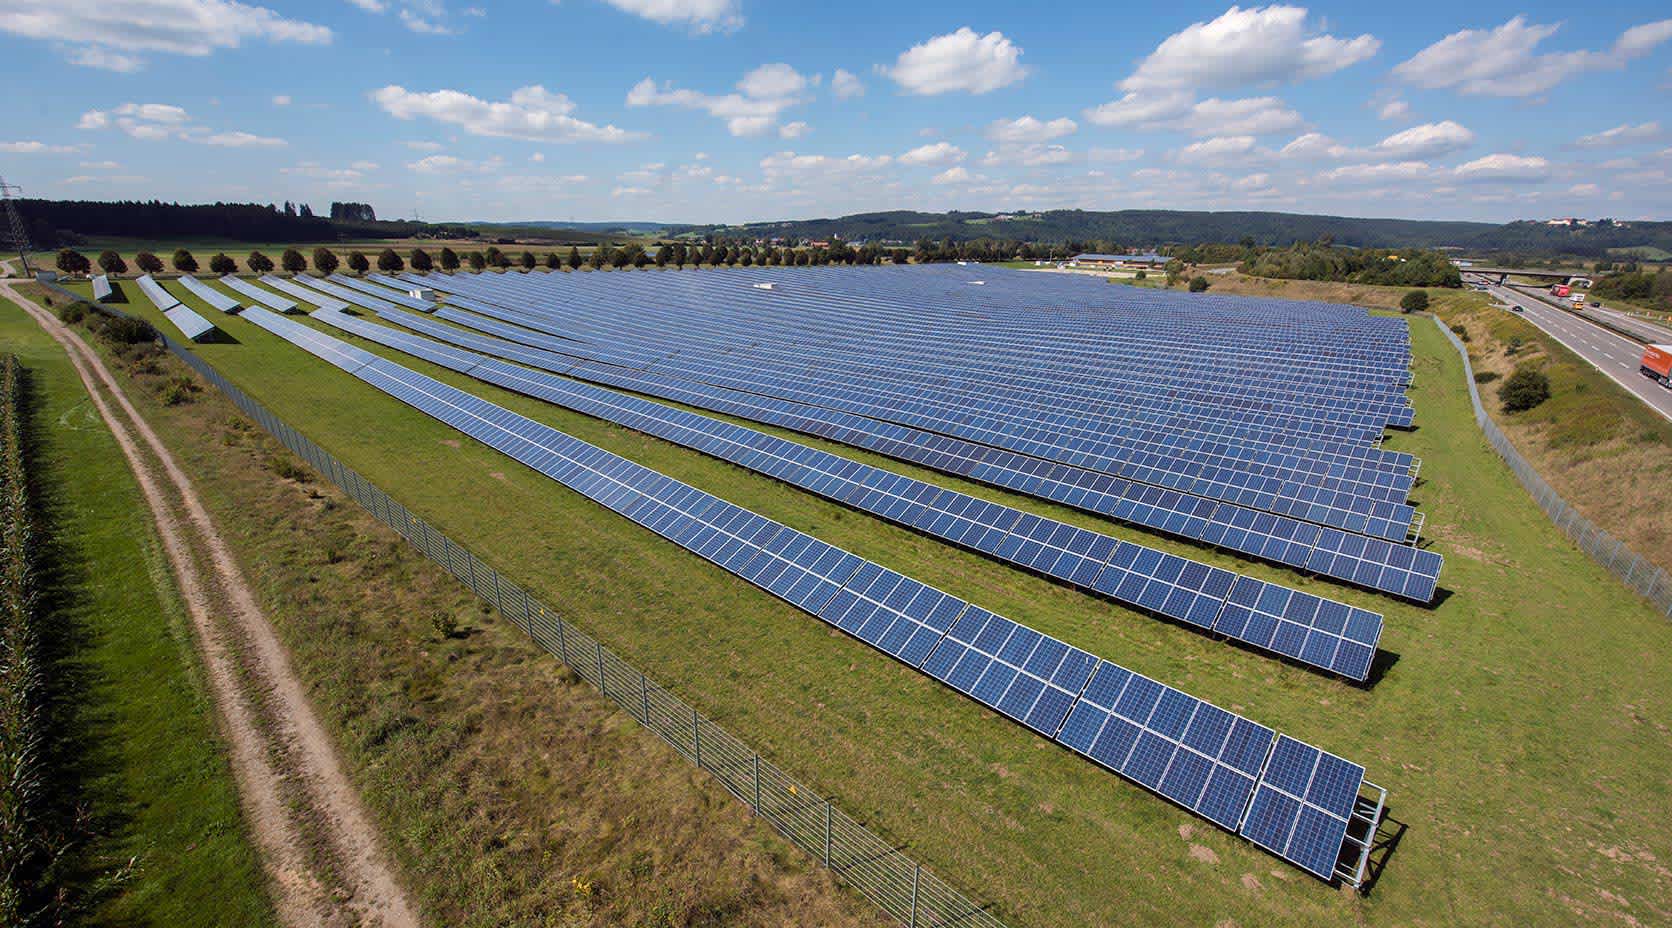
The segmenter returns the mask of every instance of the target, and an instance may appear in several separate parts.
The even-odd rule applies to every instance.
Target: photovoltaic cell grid
[[[591,365],[560,352],[567,350],[567,342],[504,322],[442,308],[437,316],[510,341],[483,339],[470,332],[431,321],[383,315],[424,334],[546,370],[809,433],[1122,520],[1422,602],[1432,599],[1443,562],[1439,554],[1368,538],[1363,546],[1349,545],[1347,557],[1312,557],[1321,537],[1333,551],[1353,536],[1309,523],[1067,467],[994,449],[789,402],[648,377],[617,366]]]
[[[103,302],[112,297],[114,291],[108,276],[102,274],[92,277],[92,290],[95,302]]]
[[[270,291],[243,280],[233,275],[226,275],[219,279],[222,284],[267,308],[282,313],[296,312],[298,308],[294,302],[278,296]]]
[[[1331,879],[1362,777],[1362,768],[1015,623],[550,428],[260,308],[251,308],[245,317],[378,388],[868,642],[980,702],[1279,855],[1326,879]]]
[[[1368,676],[1383,622],[1379,614],[1304,595],[1313,608],[1303,616],[1295,609],[1284,627],[1301,629],[1302,645],[1290,647],[1292,635],[1274,637],[1266,622],[1224,621],[1236,613],[1223,611],[1235,582],[1245,590],[1285,590],[1274,585],[895,474],[741,426],[503,362],[326,309],[313,318],[352,333],[488,382],[686,446],[774,477],[807,490],[1123,602],[1363,682]],[[408,313],[386,312],[388,320],[433,330],[437,324]],[[1320,616],[1330,623],[1327,628],[1306,622]],[[839,621],[844,629],[871,640]]]
[[[159,310],[166,311],[179,303],[178,299],[168,292],[147,273],[136,279],[137,284],[145,295]]]
[[[522,298],[521,310],[531,314],[540,314],[541,318],[556,319],[565,325],[565,330],[574,329],[578,337],[585,333],[583,326],[601,314],[609,314],[610,309],[607,304],[597,303],[583,304],[589,311],[587,318],[577,319],[574,312],[559,313],[545,304],[538,304],[538,308],[530,308],[530,303],[536,303],[543,295],[539,293],[521,293],[531,288],[542,288],[544,292],[559,286],[554,283],[548,283],[547,278],[562,278],[562,276],[539,276],[535,279],[524,276],[508,276],[504,279],[493,279],[493,281],[469,279],[452,289],[477,288],[482,296],[497,293],[504,298]],[[688,358],[693,354],[702,355],[699,344],[692,344],[692,341],[698,341],[709,336],[709,330],[715,326],[702,326],[702,331],[689,335],[682,333],[677,335],[677,358]],[[909,406],[921,403],[933,403],[933,395],[926,395],[921,390],[920,393],[906,393],[902,396],[896,393],[894,402],[883,408],[885,416],[887,411],[898,406]],[[1062,381],[1054,377],[1051,382],[1053,394],[1047,407],[1054,411],[1061,406],[1065,398],[1063,391],[1068,390],[1068,386],[1062,386]],[[605,284],[572,283],[574,284],[563,284],[563,300],[566,304],[579,299],[573,291],[585,288],[597,289]],[[805,357],[817,359],[823,363],[824,357],[812,348],[798,348],[799,353],[778,353],[777,358],[800,361]],[[988,400],[994,396],[1008,396],[1002,383],[995,383],[995,381],[983,381],[980,398]],[[905,358],[900,361],[885,358],[875,362],[886,366],[863,372],[876,378],[883,378],[884,384],[894,365],[887,365],[892,361],[896,363],[905,363]],[[752,325],[748,330],[751,341],[749,348],[757,353],[767,350],[756,347],[757,331],[763,331],[769,337],[776,326],[768,326],[764,329]],[[706,371],[722,371],[726,367],[727,359],[711,359],[711,365],[698,369]],[[1110,398],[1105,392],[1098,395],[1087,396],[1087,401],[1094,401],[1102,408],[1109,406]],[[872,339],[867,339],[864,345],[869,354],[876,354],[884,350]],[[613,282],[610,286],[610,296],[617,296],[617,291],[634,286],[642,286],[642,284],[621,284],[617,287]],[[957,408],[962,411],[971,407],[967,396],[959,396]],[[626,334],[605,331],[601,334],[609,334],[610,338],[625,338],[634,333],[634,329],[628,329]],[[797,313],[816,313],[818,306],[796,306]],[[1050,416],[1049,424],[1056,428],[1066,422],[1059,416]],[[884,274],[878,278],[866,278],[866,289],[875,281],[886,281],[888,274]],[[783,385],[792,381],[779,376],[770,381],[774,385]],[[1023,405],[1022,400],[1009,404],[1005,410],[1008,414],[1014,411],[1010,406],[1018,408]],[[1287,400],[1307,400],[1303,392],[1300,396],[1286,396]],[[942,368],[939,372],[949,376],[955,375],[956,371]],[[1177,366],[1177,358],[1168,358],[1166,366]],[[788,301],[794,297],[787,293],[781,298],[770,298],[776,300]],[[845,298],[850,294],[830,293],[831,298]],[[661,329],[665,326],[660,319],[655,319],[655,329]],[[752,355],[748,363],[759,366],[759,360]],[[1336,400],[1333,411],[1338,411],[1344,404]],[[1200,351],[1200,344],[1191,344],[1192,351]],[[720,299],[726,299],[728,294],[713,294]],[[1361,369],[1357,376],[1372,376]],[[843,394],[844,400],[851,400],[854,395]],[[722,281],[713,285],[731,284],[733,281]],[[1292,367],[1292,358],[1286,358],[1286,362]],[[776,319],[766,319],[767,323],[776,323]],[[675,338],[674,334],[670,333],[664,338]],[[1244,408],[1244,413],[1249,413],[1252,408]],[[428,283],[436,283],[436,279],[432,277]],[[677,319],[671,322],[677,329]],[[708,339],[725,338],[721,336],[714,336]],[[634,308],[634,314],[639,313],[639,309]],[[1402,395],[1398,402],[1404,404]],[[797,376],[809,376],[807,372]],[[970,359],[970,363],[975,363],[976,359]],[[513,289],[518,292],[513,294]],[[980,408],[979,404],[974,408]]]
[[[216,309],[225,313],[235,313],[241,308],[238,302],[225,294],[208,286],[189,274],[184,274],[179,278],[179,282],[194,295]]]

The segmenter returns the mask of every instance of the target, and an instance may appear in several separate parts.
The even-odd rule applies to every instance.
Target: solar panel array
[[[821,328],[801,318],[832,298],[823,289],[754,317],[678,321],[730,301],[789,301],[800,278],[783,281],[787,268],[771,291],[759,291],[731,274],[684,276],[718,281],[692,293],[638,292],[638,279],[671,280],[680,274],[621,275],[621,284],[545,284],[593,275],[508,274],[407,277],[451,294],[437,317],[562,356],[566,374],[822,436],[1119,519],[1421,601],[1433,598],[1441,557],[1404,543],[1415,514],[1406,501],[1415,459],[1374,446],[1389,421],[1409,421],[1403,391],[1409,347],[1393,337],[1368,338],[1375,346],[1341,356],[1374,355],[1361,395],[1383,395],[1384,414],[1350,413],[1359,426],[1342,421],[1345,400],[1312,396],[1311,374],[1297,372],[1286,385],[1268,369],[1266,395],[1282,384],[1298,405],[1280,415],[1272,405],[1201,393],[1195,384],[1121,387],[1122,367],[1080,386],[1057,375],[1088,372],[1073,347],[1045,353],[1043,360],[1009,363],[1010,378],[1030,384],[983,397],[965,369],[998,372],[972,349],[930,367],[935,379],[887,393],[891,368],[929,365],[918,352],[879,350],[877,361],[860,363],[847,353],[848,381],[832,378],[830,344],[843,324],[832,319]],[[1068,342],[1062,331],[1019,338],[1002,327],[992,338],[1019,351],[1038,342]],[[1343,308],[1319,309],[1290,328],[1342,329]],[[1015,319],[1018,311],[971,310],[967,289],[950,303],[979,318]],[[1338,357],[1316,364],[1338,384],[1354,369]],[[863,317],[874,300],[849,294],[835,301]],[[979,294],[1019,300],[1002,275]],[[776,326],[791,329],[783,350],[760,347]],[[1171,362],[1132,361],[1145,377],[1161,377]],[[1093,315],[1088,327],[1158,329],[1154,320],[1116,326]],[[745,334],[715,341],[704,331],[734,324]],[[933,344],[944,328],[906,339],[907,345]],[[1226,312],[1206,314],[1214,327],[1235,328]],[[911,320],[897,312],[885,317],[894,330],[906,330]],[[1171,397],[1160,410],[1141,401],[1146,392]],[[1027,317],[1071,315],[1079,326],[1085,315],[1030,309]],[[947,308],[947,327],[967,322]],[[880,270],[876,289],[883,292],[890,274]],[[1274,371],[1284,352],[1266,352]],[[885,291],[877,298],[889,308],[897,306]],[[871,280],[870,269],[848,278]]]
[[[190,340],[198,341],[215,331],[215,326],[193,310],[181,303],[148,274],[140,276],[136,281],[145,295],[163,314],[165,318]]]
[[[278,296],[269,290],[254,285],[233,275],[226,275],[219,279],[221,283],[265,307],[281,313],[292,313],[298,311],[297,305],[293,302]]]
[[[92,289],[94,300],[98,302],[103,302],[111,298],[114,292],[108,275],[100,275],[92,276]]]
[[[1382,626],[1381,615],[1303,593],[916,480],[752,429],[541,371],[509,364],[494,354],[508,343],[466,334],[460,342],[485,354],[452,346],[335,311],[321,310],[312,317],[348,332],[494,384],[689,447],[900,524],[1153,613],[1361,682],[1369,676]],[[447,326],[411,313],[385,310],[380,317],[421,333],[444,334]],[[1252,622],[1239,602],[1250,598],[1272,607]]]
[[[179,300],[165,289],[147,273],[136,279],[136,282],[146,297],[160,310],[165,311],[178,304]]]
[[[551,428],[264,309],[251,308],[245,318],[412,406],[517,460],[1041,734],[1233,831],[1242,834],[1246,823],[1259,825],[1263,847],[1325,879],[1332,878],[1363,776],[1362,768],[1143,676]],[[1312,788],[1327,757],[1329,786]]]
[[[201,282],[191,275],[183,274],[179,279],[180,283],[200,299],[216,309],[228,314],[238,312],[241,308],[239,303],[227,295]]]

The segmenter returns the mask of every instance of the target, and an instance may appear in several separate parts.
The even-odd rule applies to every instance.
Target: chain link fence
[[[1672,575],[1626,548],[1624,543],[1596,525],[1563,500],[1520,453],[1487,413],[1482,403],[1465,346],[1437,315],[1434,322],[1455,347],[1462,359],[1475,418],[1487,439],[1549,518],[1586,553],[1647,599],[1664,615],[1672,618]]]
[[[482,598],[590,685],[716,780],[761,818],[891,917],[910,928],[1006,928],[1003,922],[821,795],[769,761],[732,734],[638,670],[450,538],[276,416],[192,352],[164,335],[163,344],[271,435]],[[86,301],[72,292],[48,283],[47,287],[65,299]],[[119,308],[104,306],[102,310],[126,316]]]

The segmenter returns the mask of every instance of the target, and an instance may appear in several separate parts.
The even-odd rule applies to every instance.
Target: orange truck
[[[1641,362],[1641,373],[1672,389],[1672,345],[1646,345]]]

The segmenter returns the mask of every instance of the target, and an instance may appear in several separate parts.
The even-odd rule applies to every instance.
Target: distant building
[[[1149,269],[1165,265],[1170,258],[1152,253],[1115,255],[1107,254],[1087,253],[1074,256],[1068,263],[1068,267],[1105,268],[1138,268]]]

